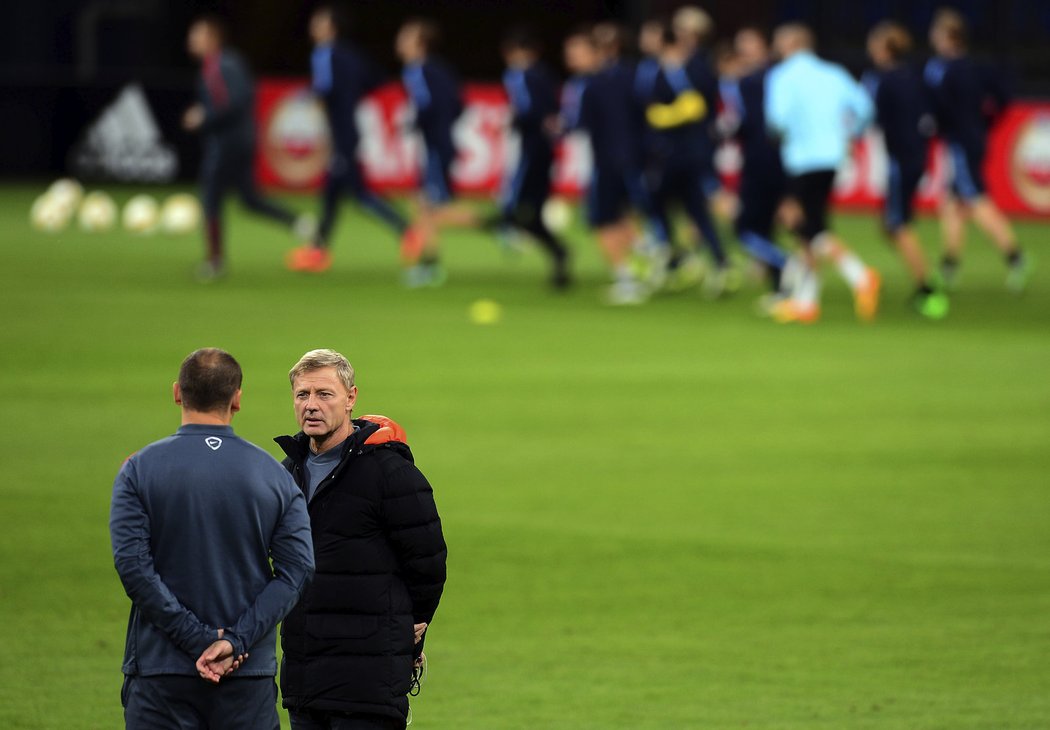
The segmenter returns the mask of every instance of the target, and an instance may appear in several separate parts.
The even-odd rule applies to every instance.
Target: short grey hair
[[[338,377],[348,392],[355,386],[355,371],[347,358],[339,352],[329,349],[315,349],[304,354],[289,372],[289,381],[293,386],[296,378],[307,372],[329,367],[334,368]]]

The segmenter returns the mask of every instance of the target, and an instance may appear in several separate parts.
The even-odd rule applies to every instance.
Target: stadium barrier
[[[330,149],[329,135],[324,111],[309,91],[306,81],[265,79],[258,84],[257,105],[259,128],[257,177],[265,186],[303,190],[314,189],[321,183]],[[1007,213],[1050,217],[1050,103],[1018,102],[1009,107],[991,134],[986,164],[989,192]],[[452,175],[457,189],[468,194],[496,195],[517,154],[514,137],[508,133],[509,113],[505,94],[498,84],[470,84],[464,88],[465,108],[453,132],[459,153]],[[358,107],[358,124],[363,134],[359,154],[368,183],[379,191],[396,192],[414,189],[420,156],[420,142],[411,131],[412,111],[400,86],[392,83],[377,91]],[[881,204],[885,185],[887,160],[879,131],[872,130],[856,144],[853,156],[836,177],[835,203],[848,207],[871,208]],[[553,174],[556,192],[574,198],[586,187],[591,165],[589,150],[583,135],[570,135],[559,147]],[[925,177],[919,191],[919,207],[929,210],[937,207],[951,166],[942,144],[932,144]],[[739,151],[730,143],[718,150],[718,167],[729,187],[735,184],[740,165]]]

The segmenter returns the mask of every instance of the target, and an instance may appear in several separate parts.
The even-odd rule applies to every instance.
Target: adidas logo
[[[108,178],[124,181],[160,183],[173,181],[178,169],[178,161],[174,149],[164,141],[144,92],[138,84],[130,84],[121,90],[117,97],[88,128],[83,138],[73,151],[72,165],[80,177]]]

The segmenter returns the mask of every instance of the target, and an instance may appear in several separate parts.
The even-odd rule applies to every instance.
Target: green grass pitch
[[[292,243],[284,232],[230,208],[231,277],[218,285],[198,286],[188,276],[203,247],[198,237],[34,233],[26,215],[39,186],[0,187],[2,529],[0,537],[0,728],[114,728],[120,726],[119,671],[128,605],[111,564],[106,522],[112,479],[125,455],[177,428],[169,391],[181,357],[200,345],[227,347],[245,367],[244,411],[234,421],[239,433],[277,453],[269,438],[295,429],[285,372],[304,350],[327,345],[347,353],[359,371],[359,413],[384,412],[404,424],[420,465],[435,486],[450,548],[448,589],[428,641],[431,677],[415,706],[415,728],[621,728],[994,730],[1050,728],[1050,225],[1021,223],[1022,238],[1045,264],[1022,299],[1006,294],[999,257],[974,233],[951,317],[936,325],[917,318],[904,304],[910,285],[871,217],[840,216],[838,229],[886,274],[885,307],[874,326],[855,323],[846,289],[829,273],[822,323],[809,328],[781,327],[751,315],[755,285],[729,301],[705,302],[698,293],[660,297],[644,308],[615,311],[600,304],[601,265],[582,229],[571,232],[582,284],[564,297],[544,291],[544,262],[535,250],[512,262],[481,234],[447,236],[448,285],[442,290],[406,291],[399,287],[392,236],[349,208],[340,220],[334,269],[321,278],[287,273],[281,257]],[[504,321],[489,328],[470,324],[467,307],[484,296],[504,304]],[[931,243],[936,227],[926,220],[920,230]],[[293,206],[313,209],[313,199],[291,198]]]

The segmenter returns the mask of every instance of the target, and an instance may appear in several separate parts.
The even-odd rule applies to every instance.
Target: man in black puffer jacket
[[[353,369],[344,356],[329,349],[307,352],[290,372],[296,416],[302,431],[275,439],[289,457],[283,462],[307,497],[317,567],[313,583],[283,623],[281,638],[284,655],[281,677],[283,700],[294,730],[363,730],[367,728],[405,728],[408,714],[408,692],[428,624],[436,611],[445,580],[447,552],[430,484],[415,466],[402,429],[384,417],[350,418],[357,394]]]

